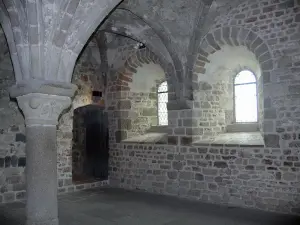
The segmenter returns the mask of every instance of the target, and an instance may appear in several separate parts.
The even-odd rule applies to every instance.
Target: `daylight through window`
[[[236,76],[234,82],[235,104],[235,119],[236,123],[242,123],[257,122],[257,87],[257,81],[255,76],[251,71],[247,70],[243,70]]]
[[[158,88],[158,125],[164,126],[162,125],[168,125],[168,112],[167,108],[168,98],[168,88],[167,81],[166,81],[162,83],[161,83]]]

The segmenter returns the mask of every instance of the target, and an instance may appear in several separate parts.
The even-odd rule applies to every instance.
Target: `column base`
[[[36,222],[38,221],[27,220],[26,225],[59,225],[59,220],[57,219],[55,219],[53,220],[40,221]]]

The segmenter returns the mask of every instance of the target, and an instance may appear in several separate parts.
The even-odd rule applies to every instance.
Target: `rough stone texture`
[[[28,153],[26,154],[28,163],[26,167],[26,184],[29,185],[26,193],[27,199],[27,224],[34,224],[40,222],[47,224],[48,223],[58,224],[57,190],[56,149],[56,126],[34,126],[32,127],[27,127],[26,130],[28,141],[26,146]],[[47,189],[44,189],[46,185]]]
[[[8,52],[9,51],[5,36],[1,25],[0,26],[0,47],[1,45],[0,54],[0,61],[2,61],[2,60]]]
[[[19,96],[17,98],[18,104],[24,115],[25,119],[27,140],[26,147],[26,157],[27,163],[25,173],[26,171],[26,193],[27,199],[26,203],[27,215],[27,224],[58,224],[57,185],[57,160],[56,133],[59,115],[72,103],[70,97],[64,96],[51,95],[36,93],[31,93],[31,94]],[[15,160],[14,157],[6,161],[9,162],[13,165]],[[8,193],[4,194],[4,201],[6,196]]]
[[[177,98],[182,98],[187,100],[191,100],[191,93],[188,79],[185,79],[189,69],[187,66],[187,61],[190,55],[193,54],[194,47],[193,45],[199,37],[194,31],[199,23],[201,21],[205,20],[202,16],[204,5],[202,1],[191,0],[187,1],[178,0],[170,5],[168,1],[149,1],[124,1],[118,8],[129,12],[136,18],[142,19],[142,23],[136,19],[132,20],[133,22],[126,24],[127,29],[129,34],[137,33],[136,37],[145,36],[143,39],[147,44],[151,40],[149,45],[154,53],[158,56],[164,56],[168,59],[167,54],[171,58],[170,67],[173,71],[171,75],[175,79],[180,82],[174,84]],[[135,29],[139,23],[139,28],[143,27],[142,32],[136,32]],[[118,17],[113,23],[118,23]],[[126,17],[122,15],[121,20]],[[163,48],[160,48],[161,44],[163,44]],[[153,30],[149,29],[149,25]],[[152,34],[154,30],[155,35]],[[165,53],[167,49],[168,54]]]
[[[25,146],[26,142],[25,133],[24,119],[16,103],[10,100],[8,91],[7,89],[15,82],[12,65],[8,54],[5,54],[0,60],[0,128],[0,196],[0,202],[10,202],[16,200],[16,195],[25,189],[24,167],[26,163],[25,152]]]
[[[73,166],[78,164],[78,162],[82,160],[76,157],[81,154],[84,149],[80,141],[83,141],[84,127],[80,125],[82,121],[78,118],[74,120],[74,110],[81,110],[82,107],[92,104],[96,104],[100,106],[104,106],[105,102],[104,98],[105,94],[105,90],[104,86],[106,77],[101,72],[101,61],[98,47],[95,40],[93,38],[88,44],[77,61],[77,63],[74,70],[72,82],[78,86],[78,89],[74,97],[72,105],[64,115],[60,119],[58,129],[58,178],[59,186],[63,192],[73,188],[72,176]],[[102,97],[95,98],[92,94],[93,91],[97,91],[102,92]],[[82,188],[86,185],[82,184]]]
[[[214,31],[214,40],[220,46],[224,43],[235,45],[235,40],[238,36],[241,40],[238,44],[244,43],[248,49],[254,52],[260,64],[262,71],[262,78],[259,84],[261,91],[259,91],[260,109],[260,121],[268,123],[268,127],[273,126],[273,129],[261,129],[265,134],[265,138],[270,146],[275,146],[288,147],[293,140],[293,136],[298,136],[297,115],[292,112],[297,112],[298,106],[298,98],[296,94],[298,78],[298,64],[299,46],[297,42],[299,38],[296,33],[300,23],[296,19],[299,12],[299,1],[245,1],[244,3],[238,4],[231,10],[222,14],[216,18],[214,26],[210,29]],[[230,38],[222,40],[218,38],[218,29],[222,29],[222,35],[229,31]],[[235,31],[241,27],[250,30],[253,32]],[[263,101],[265,98],[270,104],[264,106]],[[228,30],[223,28],[228,26]]]
[[[123,188],[144,190],[149,192],[170,195],[175,195],[184,198],[209,202],[262,209],[262,210],[277,211],[283,213],[296,213],[299,209],[298,200],[300,195],[295,184],[299,182],[299,177],[298,175],[300,166],[297,148],[283,149],[278,148],[228,147],[224,146],[220,147],[208,145],[204,146],[195,146],[157,145],[136,144],[117,144],[111,145],[110,158],[110,181],[111,185],[116,185]]]
[[[17,200],[23,200],[25,197],[25,181],[24,172],[26,164],[26,160],[25,151],[26,141],[24,119],[15,102],[9,99],[8,88],[15,83],[13,73],[13,69],[10,61],[9,54],[6,54],[2,61],[0,61],[0,121],[1,119],[0,128],[0,196],[4,196],[7,192],[12,197],[8,198],[0,197],[1,202],[9,202]],[[99,69],[100,62],[99,50],[93,40],[85,49],[77,63],[74,71],[73,82],[80,87],[74,99],[73,105],[69,111],[60,118],[57,141],[58,145],[57,163],[58,171],[58,179],[59,193],[72,192],[77,190],[86,189],[97,186],[102,186],[108,182],[97,182],[86,184],[84,183],[80,185],[72,183],[72,130],[73,124],[72,117],[74,109],[83,106],[93,103],[104,104],[102,98],[96,100],[92,95],[92,90],[104,91],[104,77],[95,75],[100,74]]]
[[[106,37],[107,53],[107,57],[109,69],[108,74],[109,72],[109,76],[108,79],[110,79],[110,76],[114,76],[117,71],[122,67],[123,67],[126,60],[130,55],[137,51],[137,47],[139,43],[138,41],[128,38],[112,33],[104,33]],[[104,43],[99,43],[102,44]]]
[[[207,108],[205,113],[200,116],[195,115],[194,119],[198,119],[206,120],[212,116],[216,118],[211,123],[203,123],[210,135],[216,135],[224,130],[224,125],[230,121],[232,117],[232,106],[228,108],[227,99],[232,95],[227,86],[232,88],[232,83],[223,78],[217,83],[215,78],[216,74],[227,74],[224,68],[228,68],[231,77],[243,68],[249,68],[256,73],[258,80],[259,118],[260,131],[265,135],[266,144],[271,147],[278,146],[286,147],[290,146],[291,136],[297,135],[297,118],[290,110],[297,110],[297,66],[299,49],[297,42],[296,31],[299,24],[295,18],[299,9],[299,3],[296,1],[288,1],[288,4],[282,1],[270,2],[272,1],[245,1],[242,3],[236,1],[231,3],[232,9],[223,10],[219,9],[219,16],[217,16],[207,35],[202,39],[198,52],[198,57],[194,69],[194,90],[195,108]],[[249,61],[245,55],[241,54],[237,55],[238,59],[234,59],[235,55],[232,50],[228,55],[227,59],[220,63],[215,56],[221,52],[226,52],[226,48],[230,48],[234,51],[235,46],[244,46],[250,53],[255,55],[257,67]],[[234,62],[238,62],[238,66],[234,66],[227,62]],[[269,104],[264,106],[265,98]],[[280,31],[276,28],[280,27]],[[216,88],[224,86],[224,88]]]
[[[189,43],[193,30],[194,26],[194,22],[196,18],[197,10],[201,11],[196,6],[196,1],[192,0],[187,1],[177,0],[174,4],[170,5],[168,1],[158,1],[160,2],[152,1],[145,2],[143,1],[125,1],[121,7],[127,8],[134,12],[138,15],[145,15],[146,21],[150,21],[153,23],[157,21],[161,27],[161,30],[155,27],[153,28],[161,32],[165,32],[169,35],[172,45],[176,52],[180,54],[183,62],[187,59],[185,59],[187,52]]]
[[[58,178],[59,192],[69,192],[94,187],[90,184],[76,185],[72,184],[72,118],[74,109],[95,102],[91,95],[93,90],[103,91],[110,116],[110,175],[110,183],[123,187],[170,195],[175,195],[196,200],[289,213],[299,213],[299,150],[300,143],[299,122],[299,53],[299,35],[300,17],[299,0],[253,0],[215,1],[212,6],[210,1],[176,1],[172,4],[168,1],[128,1],[123,2],[100,29],[95,38],[82,54],[74,73],[73,83],[78,85],[79,89],[70,110],[60,118],[58,133]],[[249,139],[245,144],[215,143],[213,138],[224,132],[227,125],[233,122],[232,94],[232,82],[230,78],[243,68],[253,69],[258,78],[259,114],[260,133],[264,140],[265,147],[252,145]],[[23,154],[25,144],[23,120],[19,120],[16,104],[8,101],[8,92],[1,90],[0,115],[4,117],[8,125],[0,135],[0,146],[1,151],[0,164],[0,201],[15,201],[25,197],[23,175],[26,160]],[[169,113],[169,124],[164,135],[167,144],[163,145],[130,144],[118,143],[125,139],[145,132],[155,121],[156,82],[150,91],[134,90],[134,84],[141,69],[153,64],[160,66],[170,87],[169,97],[172,101]],[[59,80],[70,81],[73,68],[73,63],[85,43],[77,39],[81,35],[91,35],[79,26],[81,16],[85,16],[97,1],[86,1],[79,7],[72,0],[74,12],[65,14],[72,17],[75,24],[68,29],[69,33],[63,36],[65,29],[60,28],[53,41],[54,46],[64,44],[65,51],[73,49],[60,57],[40,58],[50,68],[53,60],[62,62],[56,73],[45,69]],[[11,66],[7,69],[0,69],[1,89],[6,88],[13,83]],[[182,97],[187,106],[184,111],[178,97]],[[196,32],[194,27],[203,24],[203,31]],[[196,58],[195,63],[186,61],[190,56]],[[46,75],[36,73],[36,68],[32,68],[37,78]],[[87,23],[90,17],[86,16],[83,25]],[[35,36],[30,33],[31,41],[35,41]],[[193,90],[193,94],[188,93],[187,88]],[[20,77],[16,69],[17,82]],[[77,54],[70,57],[72,50]],[[89,29],[96,24],[89,26],[82,26]]]
[[[15,74],[17,85],[14,92],[15,96],[34,91],[43,93],[52,92],[55,94],[56,87],[52,84],[60,84],[60,86],[69,87],[72,91],[68,95],[72,95],[75,89],[70,83],[75,62],[79,54],[90,37],[97,27],[107,15],[120,1],[116,0],[103,1],[99,0],[94,1],[84,2],[65,0],[62,4],[55,2],[44,2],[40,4],[33,2],[29,4],[23,4],[19,2],[15,4],[10,1],[3,0],[0,5],[1,16],[0,21],[6,35],[14,64]],[[31,13],[27,13],[30,9]],[[30,62],[35,61],[35,63]]]
[[[226,126],[235,123],[234,116],[234,88],[233,81],[235,76],[242,70],[246,68],[252,70],[257,76],[258,81],[261,73],[259,65],[253,53],[252,53],[244,47],[235,47],[223,46],[222,50],[218,47],[214,46],[219,49],[219,50],[212,54],[207,56],[207,62],[203,61],[206,54],[201,49],[194,71],[196,78],[197,78],[194,83],[194,114],[193,118],[198,121],[198,126],[206,131],[203,134],[202,139],[208,136],[215,136],[220,133],[226,132]],[[212,38],[211,36],[207,35],[207,37]]]
[[[118,142],[122,140],[144,134],[151,126],[157,126],[157,88],[166,78],[165,72],[160,65],[163,65],[155,55],[146,48],[146,49],[137,50],[127,57],[123,67],[118,70],[114,76],[110,78],[108,83],[107,102],[106,106],[109,112],[110,130],[110,139],[113,143],[117,139]],[[118,133],[118,138],[114,136]]]

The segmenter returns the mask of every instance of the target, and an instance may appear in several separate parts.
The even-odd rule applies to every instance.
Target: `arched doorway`
[[[81,107],[74,110],[73,125],[73,148],[72,155],[73,161],[72,174],[73,182],[78,183],[84,183],[97,180],[108,180],[108,167],[109,149],[108,142],[109,138],[108,131],[108,119],[107,114],[101,106],[91,104],[86,106]]]

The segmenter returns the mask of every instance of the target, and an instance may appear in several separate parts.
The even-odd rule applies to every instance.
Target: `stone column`
[[[27,216],[27,225],[58,225],[57,184],[57,159],[56,136],[56,126],[58,123],[58,119],[63,110],[70,106],[71,102],[71,98],[66,96],[61,96],[36,93],[32,93],[17,97],[18,103],[25,117],[27,142],[26,147],[26,155],[27,159],[26,168],[26,180],[27,202],[26,208]]]

